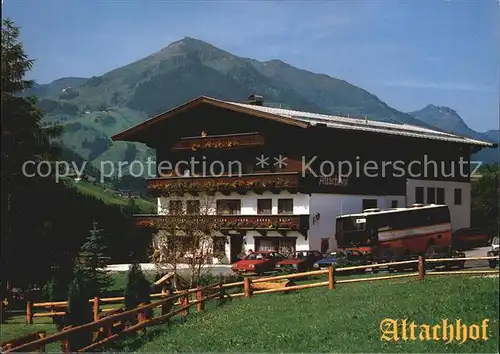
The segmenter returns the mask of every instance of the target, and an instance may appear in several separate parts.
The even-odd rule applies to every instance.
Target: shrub
[[[150,303],[151,298],[150,297],[151,287],[142,270],[141,266],[137,262],[133,262],[130,266],[127,277],[127,284],[124,293],[125,301],[125,309],[128,310],[138,307],[141,303]],[[148,318],[152,316],[152,310],[145,311]]]
[[[113,285],[114,282],[112,278],[104,268],[109,264],[110,257],[105,255],[106,249],[106,243],[103,236],[104,230],[98,228],[97,222],[94,221],[88,237],[80,250],[80,256],[83,262],[81,266],[85,283],[91,297],[99,296],[108,288]]]
[[[86,288],[82,269],[79,265],[77,265],[74,272],[74,276],[69,286],[68,293],[68,308],[64,323],[67,326],[77,326],[94,321],[93,320],[93,315],[92,306],[89,300],[89,292]],[[74,351],[82,348],[88,345],[92,342],[92,332],[79,333],[69,338],[69,342],[71,350]]]

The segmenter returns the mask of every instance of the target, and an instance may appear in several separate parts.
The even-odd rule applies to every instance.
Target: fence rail
[[[183,312],[187,315],[191,306],[202,303],[211,299],[218,297],[222,297],[225,293],[222,289],[222,284],[217,284],[185,290],[161,300],[140,306],[134,309],[111,315],[95,321],[79,326],[73,327],[50,336],[21,345],[4,352],[27,352],[35,350],[48,344],[60,341],[68,341],[71,336],[91,331],[91,332],[110,331],[114,323],[123,321],[137,316],[138,323],[123,330],[122,333],[127,333],[134,332],[153,324],[159,323],[179,313]],[[144,316],[146,310],[156,308],[162,306],[162,315],[156,318],[150,319],[146,319]],[[174,300],[181,299],[182,298],[183,307],[171,312]],[[188,295],[197,293],[197,301],[189,301]],[[204,296],[204,292],[213,289],[217,291],[210,295]],[[67,352],[74,352],[75,348],[69,348],[66,344]],[[117,333],[110,336],[114,339],[118,338]],[[198,311],[202,311],[204,307],[197,307]],[[93,343],[90,349],[94,348],[96,343]],[[82,348],[86,350],[90,348]],[[78,348],[79,351],[83,350]]]
[[[26,324],[32,324],[34,318],[45,317],[64,316],[66,312],[59,309],[62,308],[67,308],[67,301],[63,301],[36,303],[28,301],[26,305]],[[394,266],[412,264],[418,264],[419,259],[386,263],[379,263],[367,265],[344,267],[335,269],[336,272],[346,272],[355,270],[381,268],[389,266]],[[327,274],[328,270],[317,270],[304,273],[288,274],[261,278],[252,280],[252,283],[266,282],[279,280],[301,278],[308,276],[323,275]],[[484,260],[497,259],[498,261],[498,256],[482,256],[478,257],[453,258],[431,259],[425,259],[426,263],[454,261]],[[96,313],[107,312],[115,310],[117,308],[105,309],[101,309],[99,305],[103,304],[120,303],[124,302],[124,296],[119,297],[98,298],[98,303]],[[244,285],[244,281],[228,283],[222,284],[225,289]],[[50,308],[53,310],[48,312],[34,313],[33,308]],[[151,299],[161,298],[165,298],[165,292],[151,294]],[[94,307],[96,307],[95,303],[96,299],[89,299],[89,302],[94,304]],[[243,296],[243,292],[241,295],[235,294],[232,296]],[[439,274],[445,275],[444,271]],[[489,273],[480,273],[484,275]]]
[[[242,282],[224,283],[219,283],[203,287],[178,291],[172,294],[168,292],[160,294],[163,299],[148,304],[144,304],[134,309],[99,318],[99,311],[98,306],[104,299],[95,298],[88,301],[94,303],[94,321],[80,326],[70,328],[50,336],[22,344],[13,339],[9,342],[21,344],[16,347],[11,346],[4,352],[24,352],[36,350],[40,350],[48,344],[60,341],[68,343],[68,338],[76,334],[81,334],[88,330],[95,333],[104,332],[108,334],[104,339],[96,340],[87,347],[79,349],[78,351],[89,351],[119,338],[125,334],[143,330],[147,327],[159,324],[178,314],[188,315],[190,306],[196,305],[197,311],[203,311],[205,302],[217,298],[221,299],[226,297],[233,298],[242,297],[249,298],[255,295],[286,292],[321,287],[327,287],[333,291],[337,284],[355,283],[395,279],[416,278],[423,281],[426,275],[436,276],[441,275],[472,275],[499,274],[499,270],[483,270],[426,272],[425,262],[452,262],[470,260],[500,259],[500,256],[484,257],[452,258],[425,260],[421,256],[416,260],[375,264],[342,268],[331,267],[327,269],[314,271],[253,279],[246,276]],[[418,272],[385,276],[377,276],[361,278],[337,280],[335,278],[336,273],[351,270],[364,269],[413,263],[418,263]],[[260,290],[255,289],[254,284],[272,282],[285,279],[302,278],[317,275],[328,275],[328,280],[314,283],[286,286]],[[125,328],[118,333],[111,333],[115,323],[123,321],[137,316],[137,323]],[[162,315],[152,318],[145,318],[145,310],[161,307]],[[34,303],[33,307],[61,306],[68,302]],[[233,287],[243,287],[243,292],[228,295],[225,290]],[[117,301],[121,298],[107,298],[108,302]],[[196,300],[189,300],[190,294],[196,294]],[[37,317],[36,314],[31,313],[31,317]],[[172,309],[177,305],[181,306],[177,309]],[[65,351],[69,352],[68,344]],[[210,290],[214,293],[207,294]],[[173,300],[180,300],[178,303]]]

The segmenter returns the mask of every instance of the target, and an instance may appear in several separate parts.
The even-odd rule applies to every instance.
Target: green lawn
[[[36,332],[39,330],[46,330],[48,334],[57,332],[55,325],[52,323],[52,319],[47,317],[35,318],[32,325],[25,324],[25,315],[14,315],[6,323],[1,325],[0,337],[2,342],[14,338],[20,337],[24,335]],[[127,281],[127,272],[113,272],[111,275],[114,281],[113,285],[103,297],[118,297],[124,295],[124,291]],[[105,308],[118,308],[123,306],[123,302],[118,302],[116,303],[106,304],[101,307]],[[149,281],[153,282],[155,274],[154,272],[144,272]],[[36,308],[35,312],[44,312],[47,310]],[[52,346],[49,348],[53,349]]]
[[[499,324],[498,298],[499,294],[498,278],[441,277],[428,278],[423,281],[411,279],[368,283],[338,284],[334,292],[324,288],[305,290],[290,294],[258,295],[251,299],[236,299],[226,305],[189,318],[185,322],[169,326],[165,325],[150,329],[146,337],[125,340],[117,349],[122,351],[157,352],[498,352]],[[460,319],[466,323],[480,323],[484,318],[489,318],[489,339],[485,342],[468,342],[462,345],[454,343],[447,345],[442,342],[421,341],[409,342],[385,342],[380,340],[380,322],[386,318],[401,319],[406,318],[419,324],[437,324],[443,319],[455,320]]]
[[[56,326],[52,323],[52,319],[48,318],[36,318],[33,325],[29,325],[25,324],[25,316],[14,316],[7,321],[7,323],[0,325],[0,341],[3,342],[14,338],[18,338],[28,334],[34,333],[41,330],[45,330],[47,335],[55,334],[57,331]],[[50,352],[60,352],[60,343],[54,343],[47,346],[46,350]]]
[[[412,279],[366,283],[338,284],[333,292],[323,288],[304,290],[288,294],[257,295],[251,299],[235,299],[217,309],[214,300],[207,304],[205,314],[192,313],[185,322],[180,318],[173,319],[172,324],[149,328],[146,337],[133,337],[114,344],[111,349],[121,351],[160,352],[498,352],[499,323],[498,297],[499,293],[498,278],[442,277],[427,278],[422,282]],[[380,322],[385,318],[401,319],[406,318],[419,324],[436,324],[445,318],[452,320],[459,318],[466,323],[479,323],[485,318],[489,318],[489,340],[483,343],[470,342],[463,345],[426,342],[389,343],[380,341]],[[16,316],[0,327],[2,341],[44,329],[49,334],[57,331],[49,318],[35,318],[35,325],[25,325],[23,316]],[[126,282],[126,273],[114,273],[115,284],[113,292],[122,292]],[[313,279],[303,280],[296,283],[324,281],[324,276]],[[59,347],[58,342],[48,347],[48,351],[58,351]],[[105,307],[117,307],[122,304],[111,304]],[[152,280],[154,273],[145,273]]]

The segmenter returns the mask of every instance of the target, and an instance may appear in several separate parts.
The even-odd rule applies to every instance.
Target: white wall
[[[293,215],[304,215],[309,213],[310,197],[308,194],[292,194],[286,191],[284,191],[279,194],[274,194],[270,192],[265,192],[261,195],[249,192],[245,195],[241,195],[234,192],[227,196],[217,192],[214,196],[201,195],[196,197],[187,194],[183,197],[159,197],[157,201],[158,205],[158,214],[165,215],[168,213],[168,207],[170,199],[177,200],[182,199],[184,202],[184,208],[186,208],[186,200],[200,200],[202,214],[215,214],[216,199],[237,199],[241,200],[241,215],[257,215],[257,199],[272,199],[272,214],[278,215],[278,199],[285,198],[293,198]],[[294,231],[288,233],[288,236],[297,238],[296,243],[296,250],[306,250],[310,249],[308,240],[298,232]],[[261,234],[255,231],[248,231],[244,239],[245,240],[244,247],[245,251],[251,250],[255,250],[255,241],[254,237],[262,237]],[[275,231],[270,231],[266,234],[270,237],[284,237]],[[230,241],[228,236],[228,242],[225,249],[226,255],[230,260]]]
[[[460,228],[470,227],[471,190],[470,182],[456,182],[440,181],[426,180],[408,179],[406,184],[407,204],[410,205],[415,203],[415,187],[424,187],[424,203],[427,203],[427,187],[441,188],[445,188],[445,202],[448,206],[450,211],[451,221],[453,231],[454,231]],[[454,188],[462,189],[462,201],[461,205],[454,205]]]
[[[321,250],[321,239],[325,238],[329,239],[330,250],[335,250],[337,246],[335,238],[335,225],[337,216],[354,213],[362,212],[363,199],[377,199],[377,207],[383,209],[391,207],[391,200],[398,200],[398,208],[405,205],[405,196],[378,196],[356,195],[324,194],[312,194],[310,198],[310,227],[308,241],[311,250]],[[321,215],[318,221],[313,222],[313,218],[318,213]]]

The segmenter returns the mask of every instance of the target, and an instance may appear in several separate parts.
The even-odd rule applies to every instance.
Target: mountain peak
[[[173,42],[169,44],[166,48],[171,47],[186,45],[203,45],[213,47],[212,45],[199,39],[194,38],[186,36],[181,39]]]
[[[455,115],[459,117],[458,113],[456,111],[449,107],[445,106],[440,106],[432,104],[429,104],[422,109],[422,110],[414,112],[431,111],[436,111],[445,114],[450,114]]]
[[[166,47],[161,50],[161,52],[167,51],[169,52],[173,51],[178,52],[188,52],[198,50],[207,51],[216,51],[225,52],[209,43],[202,40],[190,37],[183,37],[182,39],[175,41],[171,43]]]
[[[434,105],[435,104],[429,104],[422,109],[411,113],[408,113],[416,118],[434,127],[444,131],[464,136],[481,139],[485,138],[479,133],[471,129],[467,125],[457,112],[450,107]]]

